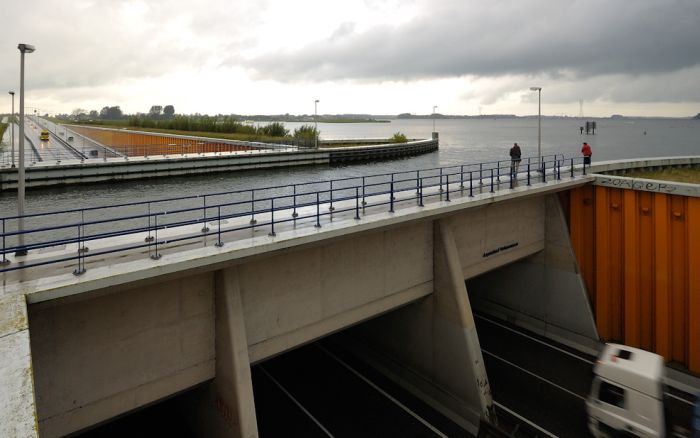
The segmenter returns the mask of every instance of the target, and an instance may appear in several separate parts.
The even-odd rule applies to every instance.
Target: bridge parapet
[[[473,422],[488,409],[488,383],[479,370],[478,343],[465,301],[463,280],[538,252],[544,247],[544,196],[591,182],[593,178],[578,171],[573,178],[563,173],[561,164],[548,166],[545,174],[521,174],[515,180],[498,175],[502,166],[482,167],[482,185],[469,168],[437,169],[404,175],[390,174],[377,181],[366,178],[363,185],[323,187],[310,193],[319,200],[304,206],[298,200],[279,209],[252,208],[240,216],[209,215],[211,204],[193,209],[208,214],[195,216],[180,226],[132,229],[124,235],[99,234],[100,239],[67,241],[53,253],[39,246],[32,248],[24,269],[14,269],[19,260],[5,250],[12,263],[5,266],[3,294],[25,298],[29,304],[29,324],[36,375],[38,417],[42,434],[49,436],[73,432],[195,385],[206,384],[202,404],[210,407],[223,428],[255,429],[248,365],[325,335],[416,303],[407,314],[435,308],[437,314],[417,320],[415,328],[434,321],[455,347],[455,361],[446,347],[433,359],[430,339],[421,339],[423,350],[406,364],[415,372],[427,371],[421,387],[432,395],[446,392],[455,383],[459,396],[439,403]],[[450,269],[440,272],[441,292],[435,297],[435,261],[448,258]],[[108,362],[108,366],[80,370],[75,361],[83,359],[88,363]],[[320,192],[335,194],[348,189],[355,192],[354,196],[320,199]],[[437,259],[434,240],[438,228],[441,241]],[[72,275],[82,262],[87,270]],[[475,361],[465,369],[461,361]],[[432,391],[425,383],[439,384]],[[449,299],[460,305],[450,309]],[[411,349],[397,352],[401,358]],[[429,372],[422,365],[433,364]],[[364,186],[364,197],[357,192]]]

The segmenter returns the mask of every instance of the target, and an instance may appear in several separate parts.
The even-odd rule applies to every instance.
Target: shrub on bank
[[[294,130],[293,137],[297,145],[311,147],[315,146],[316,142],[320,137],[320,132],[315,126],[311,125],[302,125],[302,126]]]
[[[401,132],[397,132],[388,140],[392,143],[406,143],[408,140],[406,136],[402,133]]]
[[[1,141],[7,128],[9,125],[6,123],[4,123],[0,122],[0,141]],[[3,148],[4,144],[0,142],[0,150]]]

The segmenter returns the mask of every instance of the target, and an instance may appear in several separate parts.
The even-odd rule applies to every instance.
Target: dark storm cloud
[[[27,79],[35,89],[106,86],[135,79],[154,78],[186,68],[196,69],[207,62],[218,47],[211,41],[233,48],[245,44],[233,25],[225,16],[245,15],[251,17],[254,6],[226,0],[210,0],[205,7],[197,7],[189,0],[109,1],[91,0],[76,0],[69,2],[45,0],[24,2],[8,2],[2,6],[4,44],[0,44],[0,82],[12,84],[19,81],[19,53],[16,47],[19,42],[34,44],[38,50],[27,58],[27,67],[31,72]],[[254,18],[248,18],[247,23],[255,23]]]
[[[248,65],[260,77],[282,81],[313,80],[318,81],[348,79],[373,81],[380,80],[409,80],[450,77],[468,75],[487,76],[547,74],[554,78],[561,76],[584,78],[613,74],[642,75],[673,72],[700,64],[700,0],[663,1],[647,0],[623,1],[474,1],[429,2],[420,15],[408,23],[398,26],[384,26],[361,33],[349,34],[347,25],[341,25],[333,35],[290,53],[271,53],[249,60]]]

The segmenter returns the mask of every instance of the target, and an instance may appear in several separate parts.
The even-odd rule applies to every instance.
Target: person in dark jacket
[[[511,175],[516,176],[518,171],[519,165],[521,161],[521,150],[518,144],[514,143],[513,147],[510,149],[511,165]]]

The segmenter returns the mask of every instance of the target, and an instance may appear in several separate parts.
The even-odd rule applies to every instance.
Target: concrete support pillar
[[[0,297],[0,437],[38,437],[38,427],[35,402],[31,352],[25,296],[21,295]]]
[[[537,254],[469,280],[468,285],[472,301],[476,310],[511,322],[559,342],[597,354],[598,335],[584,282],[580,272],[571,242],[564,212],[556,195],[549,195],[546,199],[545,249]]]
[[[483,419],[490,420],[492,407],[492,397],[470,303],[463,276],[458,252],[451,228],[439,221],[436,225],[434,268],[433,318],[434,328],[433,340],[435,359],[439,371],[437,377],[443,380],[442,385],[457,393],[461,399],[479,410]]]
[[[474,435],[478,433],[480,422],[491,419],[492,398],[470,304],[463,277],[459,255],[451,228],[442,222],[434,224],[433,269],[433,294],[414,303],[362,324],[347,332],[346,345],[390,378]]]
[[[237,269],[233,267],[216,272],[216,378],[214,383],[215,387],[217,408],[221,417],[232,434],[221,434],[221,436],[229,436],[247,438],[258,436],[247,339]]]
[[[211,437],[244,438],[254,438],[258,435],[246,331],[237,268],[231,267],[217,272],[215,279],[215,318],[216,338],[215,342],[216,356],[216,377],[207,387],[200,389],[189,402],[194,403],[197,414],[193,426],[199,435]],[[184,409],[193,409],[192,405]]]

